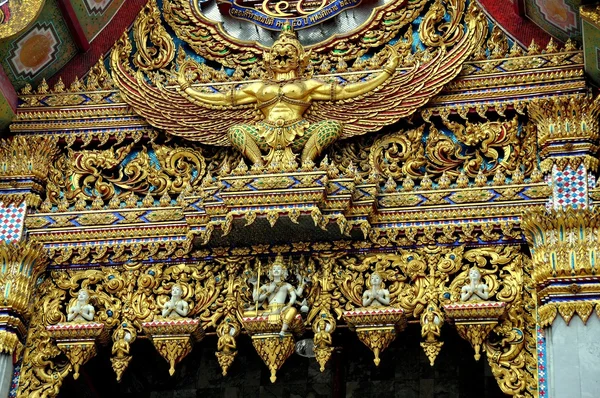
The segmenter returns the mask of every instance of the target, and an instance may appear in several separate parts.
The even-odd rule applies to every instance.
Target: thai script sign
[[[323,22],[335,16],[345,10],[358,6],[363,0],[217,0],[217,4],[221,12],[232,17],[249,21],[267,29],[274,30],[280,30],[283,25],[288,23],[296,30],[306,28]]]

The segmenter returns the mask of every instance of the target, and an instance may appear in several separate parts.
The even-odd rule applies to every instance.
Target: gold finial
[[[295,37],[296,36],[292,26],[289,22],[285,22],[282,27],[281,31],[281,35],[287,34],[291,34]]]

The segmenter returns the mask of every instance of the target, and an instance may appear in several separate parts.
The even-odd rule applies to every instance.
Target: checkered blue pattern
[[[562,171],[554,168],[552,173],[553,191],[553,203],[555,209],[565,208],[570,206],[574,208],[586,208],[588,204],[588,178],[585,166],[581,165],[575,170],[568,166]]]
[[[26,206],[24,202],[18,206],[12,205],[6,206],[0,205],[0,239],[6,242],[16,242],[20,240],[23,229]]]
[[[6,242],[16,242],[20,240],[22,234],[26,209],[26,204],[23,203],[18,206],[13,205],[5,206],[0,204],[0,239]]]

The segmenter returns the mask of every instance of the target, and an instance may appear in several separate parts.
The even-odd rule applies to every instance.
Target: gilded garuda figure
[[[402,70],[398,70],[399,60],[411,52],[411,42],[401,40],[393,46],[387,46],[378,56],[388,59],[382,69],[365,72],[369,77],[354,83],[340,84],[341,79],[328,76],[326,81],[316,76],[312,78],[306,70],[312,54],[305,50],[290,27],[286,25],[275,44],[264,53],[264,72],[258,81],[229,81],[224,83],[195,85],[196,78],[203,75],[208,67],[190,59],[184,60],[179,58],[175,85],[166,85],[155,79],[148,79],[140,69],[136,73],[126,61],[133,48],[127,38],[122,39],[113,50],[111,63],[114,79],[124,99],[152,125],[174,135],[209,145],[234,146],[255,165],[278,164],[285,166],[293,162],[299,154],[303,163],[314,161],[324,149],[335,140],[376,131],[411,114],[442,89],[444,85],[458,74],[464,61],[473,51],[481,28],[476,17],[468,21],[466,33],[449,50],[445,45],[428,52]],[[225,85],[231,90],[215,90]]]
[[[314,161],[324,148],[343,135],[343,125],[340,120],[325,119],[311,122],[305,119],[304,114],[314,101],[325,101],[345,100],[363,95],[373,90],[394,74],[399,61],[397,53],[391,46],[389,59],[382,72],[372,79],[343,86],[333,81],[329,83],[305,76],[305,71],[310,59],[311,53],[305,51],[291,26],[287,24],[283,28],[279,37],[269,51],[265,53],[263,62],[267,75],[259,82],[252,83],[238,90],[232,88],[231,93],[207,93],[194,89],[187,79],[185,62],[180,68],[178,79],[181,90],[190,101],[200,105],[206,104],[225,106],[256,104],[256,109],[260,111],[262,119],[254,124],[236,124],[229,128],[227,134],[232,145],[242,152],[253,164],[262,165],[264,160],[267,164],[274,161],[280,164],[287,164],[295,160],[295,152],[301,151],[301,162]],[[268,154],[263,158],[261,151]]]

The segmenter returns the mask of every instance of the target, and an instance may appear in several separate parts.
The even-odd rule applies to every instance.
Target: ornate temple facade
[[[465,0],[349,0],[244,2],[240,1],[147,0],[140,3],[131,25],[112,33],[110,52],[97,60],[82,78],[22,85],[0,146],[0,292],[0,395],[47,398],[88,392],[89,396],[171,396],[184,385],[189,396],[302,396],[595,397],[599,388],[600,281],[595,274],[600,244],[600,214],[593,202],[600,199],[597,186],[600,102],[586,76],[588,50],[570,39],[523,46],[494,22],[478,2]],[[36,75],[20,44],[31,31],[18,24],[35,19],[45,2],[31,2],[27,21],[14,19],[21,2],[0,2],[0,35],[18,37],[13,43],[23,71]],[[590,26],[600,23],[599,10],[589,6],[580,12]],[[97,16],[111,7],[110,1],[95,1],[87,11]]]

